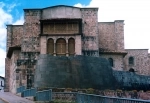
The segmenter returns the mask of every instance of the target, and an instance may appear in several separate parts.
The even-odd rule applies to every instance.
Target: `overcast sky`
[[[6,24],[23,24],[24,20],[24,16],[23,11],[24,8],[42,8],[57,5],[67,5],[81,7],[97,7],[99,8],[98,15],[98,21],[101,22],[111,22],[115,20],[124,20],[125,25],[124,26],[125,47],[127,49],[150,49],[150,0],[1,0],[0,5],[0,64],[1,62],[0,69],[0,76],[4,76],[5,63],[6,51]]]

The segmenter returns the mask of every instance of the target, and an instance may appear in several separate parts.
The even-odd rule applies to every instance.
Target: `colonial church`
[[[16,88],[22,85],[33,85],[35,84],[30,84],[30,80],[33,80],[34,72],[36,68],[36,61],[38,60],[38,56],[42,54],[48,54],[54,56],[74,56],[79,55],[99,57],[106,58],[109,62],[113,70],[134,72],[138,74],[145,75],[150,75],[150,61],[149,57],[148,49],[124,49],[124,20],[116,20],[113,22],[98,22],[98,8],[81,8],[69,6],[62,5],[50,6],[52,7],[42,8],[24,9],[24,25],[13,25],[11,24],[7,25],[7,53],[5,61],[5,76],[6,80],[5,87],[5,91],[9,91],[14,93],[16,92]]]

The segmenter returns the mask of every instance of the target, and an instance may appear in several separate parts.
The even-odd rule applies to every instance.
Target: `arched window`
[[[47,54],[53,54],[54,52],[54,41],[51,37],[49,40],[48,38],[47,45]]]
[[[132,67],[131,69],[130,67],[129,72],[135,72],[135,71]]]
[[[68,49],[69,55],[74,55],[75,51],[75,40],[72,38],[71,37],[68,41]]]
[[[114,59],[110,58],[108,60],[111,67],[115,66],[114,65],[113,60]]]
[[[134,58],[133,57],[129,57],[129,65],[134,65]]]
[[[65,39],[61,38],[57,40],[56,43],[56,55],[64,56],[63,55],[65,56],[66,54],[66,43]]]

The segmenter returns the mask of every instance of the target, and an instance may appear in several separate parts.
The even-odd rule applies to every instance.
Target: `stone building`
[[[7,55],[5,61],[5,79],[6,77],[5,86],[5,91],[10,91],[14,93],[16,92],[16,88],[22,85],[27,85],[28,88],[34,86],[34,82],[31,83],[30,81],[34,81],[34,72],[36,68],[36,61],[39,55],[44,54],[49,54],[53,56],[70,56],[81,55],[99,57],[103,57],[107,59],[114,70],[135,72],[139,74],[146,75],[150,74],[149,58],[149,54],[147,49],[124,49],[124,20],[116,20],[113,22],[98,22],[98,8],[81,8],[69,6],[61,5],[57,5],[59,6],[55,6],[44,8],[36,9],[24,9],[24,25],[7,25]]]
[[[5,78],[1,76],[0,77],[0,92],[3,92],[4,90],[4,80]]]

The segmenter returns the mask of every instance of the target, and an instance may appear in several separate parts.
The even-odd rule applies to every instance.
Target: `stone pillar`
[[[40,49],[41,53],[42,54],[46,54],[47,52],[47,41],[46,36],[43,36],[39,39],[42,39],[40,41],[41,45],[40,43],[41,47]]]
[[[124,20],[117,20],[113,21],[115,22],[115,27],[116,41],[117,47],[117,51],[124,51]]]
[[[68,49],[68,38],[66,41],[66,56],[69,56]]]
[[[82,48],[81,37],[82,36],[78,35],[74,38],[75,40],[75,55],[81,55],[82,53]]]
[[[54,56],[56,56],[56,39],[54,39]]]

